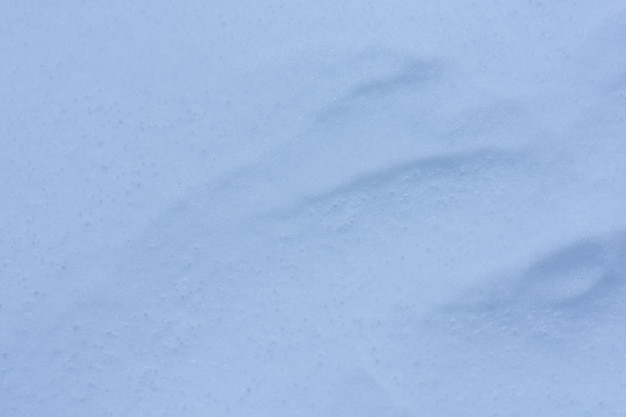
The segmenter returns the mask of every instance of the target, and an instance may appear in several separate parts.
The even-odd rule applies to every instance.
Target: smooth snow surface
[[[626,4],[622,1],[307,1],[166,1],[50,2],[6,0],[0,2],[0,386],[0,416],[491,416],[626,416]]]

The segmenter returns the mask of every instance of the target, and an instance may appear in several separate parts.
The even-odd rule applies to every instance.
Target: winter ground
[[[0,269],[0,415],[5,416],[605,416],[626,414],[626,30],[626,4],[616,0],[579,2],[491,1],[283,2],[171,1],[98,2],[0,2]]]

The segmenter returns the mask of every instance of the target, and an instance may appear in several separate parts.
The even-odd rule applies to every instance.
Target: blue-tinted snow
[[[520,1],[257,2],[143,1],[106,3],[10,1],[0,3],[0,279],[0,416],[208,416],[486,416],[624,415],[626,411],[626,143],[626,6],[615,0],[576,3]]]

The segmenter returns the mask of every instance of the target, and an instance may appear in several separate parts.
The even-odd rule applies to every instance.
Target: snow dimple
[[[385,76],[369,79],[365,79],[355,84],[342,95],[317,113],[315,119],[317,123],[327,123],[345,116],[361,104],[380,100],[404,93],[414,93],[427,86],[434,81],[440,78],[443,68],[440,63],[411,57],[407,57],[399,67]]]
[[[583,241],[557,251],[541,260],[527,270],[522,279],[520,292],[530,299],[537,299],[542,302],[555,304],[583,302],[591,297],[593,293],[601,290],[606,286],[610,286],[607,268],[605,262],[605,251],[601,243],[589,241]]]
[[[358,84],[354,87],[345,95],[343,100],[349,101],[361,98],[378,97],[384,96],[420,85],[436,78],[438,71],[437,66],[427,61],[417,60],[413,60],[413,62],[406,63],[399,71],[387,77],[365,82]]]
[[[550,254],[527,269],[518,283],[519,298],[529,300],[534,299],[558,308],[564,308],[584,314],[595,309],[602,310],[614,307],[610,306],[622,292],[626,279],[625,269],[626,255],[626,232],[621,231],[606,237],[583,239]]]
[[[532,333],[543,326],[552,329],[551,335],[560,335],[563,331],[572,335],[579,333],[581,329],[601,323],[604,319],[623,314],[621,303],[626,281],[625,269],[626,261],[626,232],[620,232],[613,235],[593,238],[585,238],[551,252],[517,272],[513,271],[478,289],[468,292],[468,300],[459,299],[444,309],[461,317],[466,313],[485,322],[506,323],[506,327],[515,327],[520,331]]]
[[[399,192],[406,191],[424,184],[429,181],[445,179],[450,180],[460,176],[470,176],[474,173],[488,171],[495,166],[514,163],[521,156],[518,152],[486,148],[474,151],[457,153],[451,152],[443,155],[417,159],[409,162],[395,164],[379,170],[363,173],[345,183],[325,192],[304,199],[296,205],[295,211],[314,206],[331,203],[357,195],[361,195],[365,198],[376,199],[376,195],[384,189],[393,189]]]

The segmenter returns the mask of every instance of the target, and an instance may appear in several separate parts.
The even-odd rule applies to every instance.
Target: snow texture
[[[402,1],[171,1],[47,2],[7,0],[0,2],[0,280],[0,415],[5,416],[594,416],[626,416],[626,4],[621,1]]]

